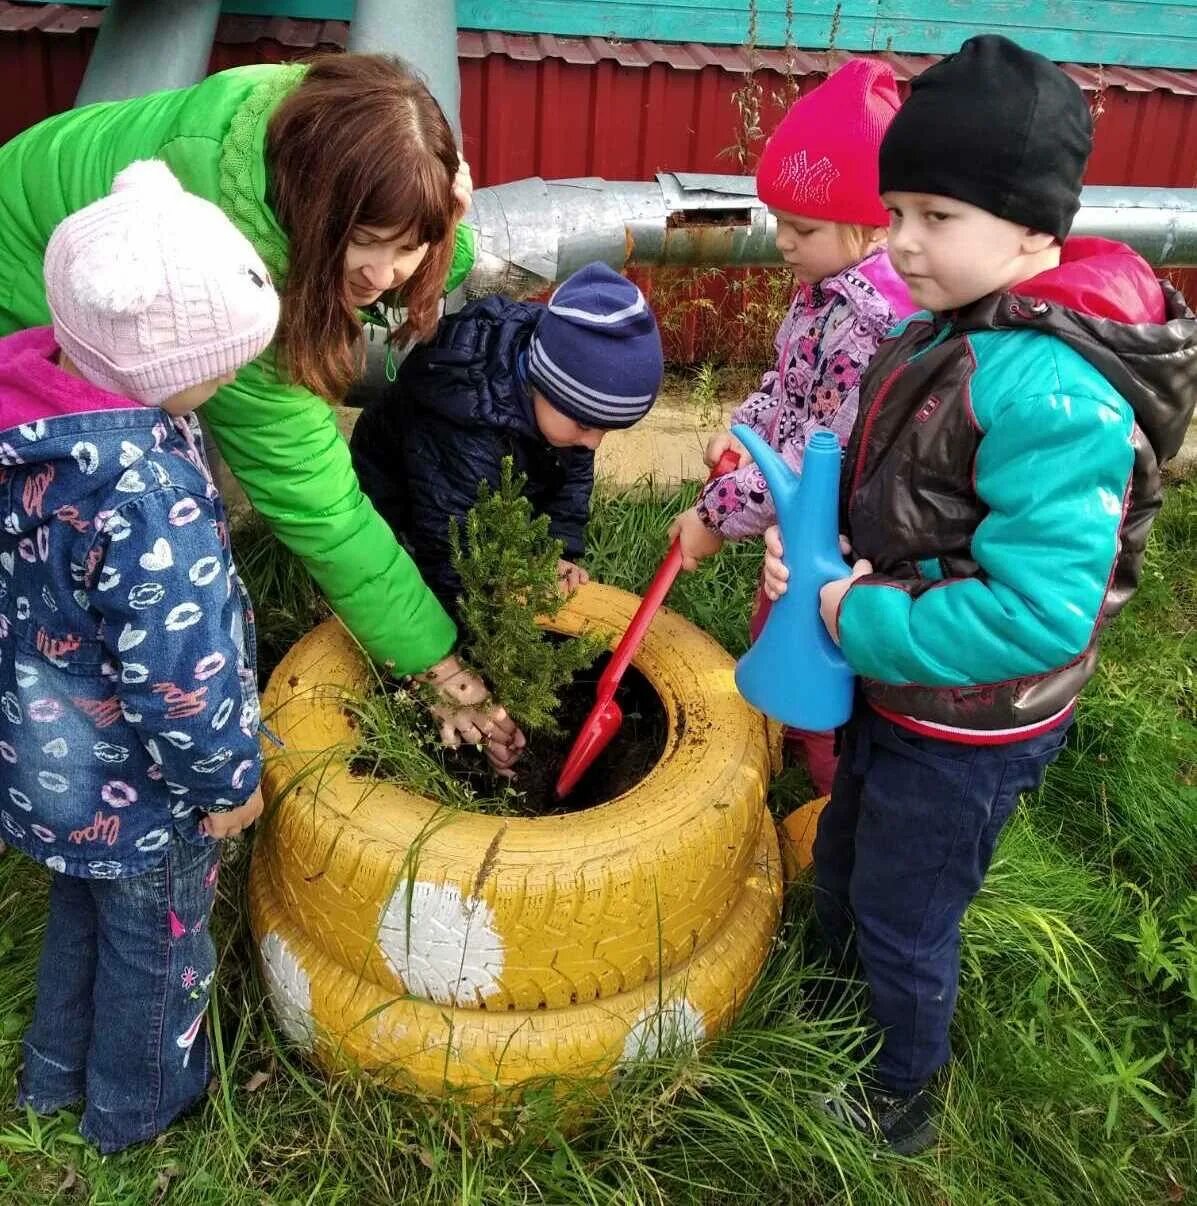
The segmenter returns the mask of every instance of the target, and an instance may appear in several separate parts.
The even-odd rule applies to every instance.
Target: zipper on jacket
[[[861,429],[861,436],[849,499],[856,494],[867,459],[868,443],[872,428],[879,412],[897,379],[905,369],[948,338],[952,331],[951,324],[945,324],[930,342],[894,368],[883,381],[867,413]]]
[[[882,383],[862,425],[860,443],[848,501],[856,494],[867,458],[868,444],[874,422],[881,407],[897,379],[909,362],[903,361],[892,370]]]

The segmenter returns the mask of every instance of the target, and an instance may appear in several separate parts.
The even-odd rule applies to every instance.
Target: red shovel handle
[[[667,556],[655,575],[627,629],[618,644],[597,685],[595,703],[586,718],[567,757],[556,783],[556,797],[563,800],[618,731],[622,720],[620,709],[614,701],[615,690],[659,607],[668,593],[681,567],[682,556],[679,543],[675,538]],[[708,481],[732,471],[738,466],[738,454],[729,448],[709,474]]]
[[[601,702],[612,697],[617,686],[649,627],[654,616],[668,594],[681,568],[682,556],[679,540],[675,539],[671,544],[669,551],[643,595],[641,603],[600,678],[595,698]],[[708,475],[708,482],[735,470],[739,463],[738,453],[729,447],[722,455]]]

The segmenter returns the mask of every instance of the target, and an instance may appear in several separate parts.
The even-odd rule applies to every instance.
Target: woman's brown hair
[[[425,85],[400,61],[379,55],[327,54],[313,59],[303,80],[280,104],[268,124],[266,162],[270,205],[291,243],[277,339],[282,368],[293,381],[332,401],[342,398],[364,363],[360,321],[345,295],[344,261],[353,226],[396,228],[429,245],[421,265],[402,288],[384,296],[384,304],[406,306],[406,321],[396,336],[427,338],[435,328],[440,300],[453,255],[457,210],[452,187],[460,160],[451,128]]]

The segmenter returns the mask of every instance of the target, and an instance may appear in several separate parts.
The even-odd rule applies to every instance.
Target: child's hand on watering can
[[[568,560],[560,559],[557,564],[557,574],[560,588],[565,595],[570,595],[581,586],[587,584],[590,580],[590,576],[584,568]]]
[[[873,566],[868,560],[858,559],[853,563],[850,575],[827,583],[820,589],[820,615],[829,634],[836,645],[840,644],[838,624],[839,612],[844,597],[853,584],[860,578],[873,573]],[[846,538],[841,535],[840,539],[841,551],[846,555],[850,555],[850,547]]]
[[[839,645],[838,614],[844,595],[856,580],[873,572],[872,563],[859,558],[853,565],[849,576],[828,582],[820,589],[820,614],[829,635]],[[762,578],[765,594],[774,603],[787,591],[789,572],[782,561],[783,549],[778,525],[774,525],[766,530],[764,537],[766,548]],[[840,539],[840,551],[846,556],[851,554],[850,542],[841,534]]]
[[[787,592],[789,572],[782,561],[783,551],[779,525],[770,525],[763,534],[766,551],[762,574],[762,585],[767,598],[774,603]]]
[[[715,468],[723,454],[730,449],[736,452],[739,458],[738,466],[742,467],[753,460],[742,442],[728,432],[723,432],[715,435],[709,440],[704,453],[704,461],[708,468]]]
[[[669,544],[677,541],[682,551],[682,569],[688,571],[698,569],[698,563],[706,557],[713,557],[723,546],[723,536],[711,531],[699,516],[697,507],[691,507],[688,511],[684,511],[673,521],[673,525],[669,530]]]

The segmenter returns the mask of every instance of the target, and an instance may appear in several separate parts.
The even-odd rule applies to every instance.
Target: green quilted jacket
[[[49,323],[42,273],[43,253],[51,232],[62,218],[107,193],[117,172],[136,159],[157,158],[166,162],[187,190],[217,203],[254,245],[279,283],[287,271],[288,243],[266,201],[265,138],[268,119],[281,99],[299,82],[305,68],[295,65],[255,65],[221,72],[192,87],[119,102],[102,103],[49,118],[0,147],[0,335]],[[449,652],[456,641],[455,627],[387,526],[361,492],[329,402],[279,377],[272,347],[203,407],[202,415],[230,469],[278,537],[300,557],[346,625],[374,658],[401,673],[420,672]],[[463,280],[473,261],[473,232],[461,225],[447,289]]]

